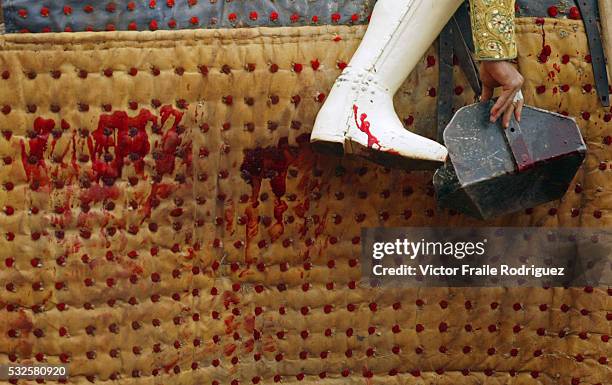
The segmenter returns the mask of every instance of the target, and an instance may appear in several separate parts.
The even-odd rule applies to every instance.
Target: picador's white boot
[[[394,95],[437,37],[463,0],[379,0],[376,4],[366,33],[358,49],[341,75],[336,81],[316,120],[310,140],[318,151],[340,154],[351,153],[366,156],[375,161],[391,167],[416,168],[427,168],[445,160],[447,153],[445,147],[436,142],[410,132],[404,128],[394,109],[393,100]]]

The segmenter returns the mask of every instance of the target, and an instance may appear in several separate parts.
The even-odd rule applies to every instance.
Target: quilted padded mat
[[[210,28],[227,28],[251,26],[291,26],[331,24],[362,24],[366,22],[374,4],[375,0],[263,0],[253,1],[239,0],[221,1],[199,0],[173,0],[103,1],[85,2],[81,0],[52,1],[14,0],[3,0],[3,7],[6,17],[7,30],[11,32],[29,31],[34,32],[41,32],[125,30],[140,30]]]
[[[360,281],[360,228],[370,226],[477,225],[481,223],[436,208],[430,174],[383,169],[360,159],[338,159],[312,154],[307,135],[327,92],[359,43],[365,27],[320,27],[133,33],[6,35],[0,39],[0,178],[1,236],[0,361],[68,363],[71,383],[240,384],[281,383],[370,384],[611,384],[609,363],[612,314],[612,288],[536,289],[370,289]],[[521,226],[609,226],[611,221],[610,176],[611,111],[598,106],[582,23],[573,21],[521,19],[518,24],[519,64],[526,79],[524,93],[529,104],[576,116],[590,150],[587,161],[563,200],[498,219],[490,224]],[[396,97],[397,110],[409,129],[432,135],[437,87],[437,58],[433,47]],[[456,108],[474,99],[457,67],[458,83],[454,85]]]
[[[219,28],[270,26],[333,25],[343,24],[347,25],[366,24],[376,0],[260,0],[256,1],[240,0],[219,1],[213,0],[153,0],[93,2],[89,3],[81,0],[4,0],[2,6],[5,14],[6,28],[8,32],[65,32],[88,31],[137,30]],[[516,0],[517,16],[551,17],[579,19],[580,15],[575,0]]]

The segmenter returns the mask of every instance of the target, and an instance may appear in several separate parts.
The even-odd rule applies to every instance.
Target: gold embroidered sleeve
[[[470,0],[472,27],[475,49],[475,55],[477,60],[506,60],[516,58],[517,54],[514,19],[515,11],[515,0]]]

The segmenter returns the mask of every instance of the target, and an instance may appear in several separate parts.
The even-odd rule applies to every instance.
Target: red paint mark
[[[353,107],[355,123],[356,123],[358,129],[366,134],[368,138],[368,147],[371,148],[376,144],[379,148],[380,146],[378,139],[371,133],[370,128],[370,124],[367,120],[367,114],[363,113],[358,117],[358,108],[355,104]]]

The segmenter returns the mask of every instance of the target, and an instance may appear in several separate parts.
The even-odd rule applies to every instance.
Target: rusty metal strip
[[[444,143],[443,134],[444,130],[450,121],[453,115],[453,54],[454,30],[452,21],[445,26],[440,35],[439,40],[439,92],[437,100],[437,127],[438,125],[437,139],[439,143]]]
[[[533,167],[534,163],[533,158],[526,143],[524,136],[523,136],[520,124],[513,118],[509,127],[506,129],[501,128],[501,124],[498,124],[503,131],[513,156],[519,172],[521,172]]]
[[[583,18],[586,33],[590,52],[596,88],[601,104],[606,107],[610,106],[609,86],[607,70],[603,45],[597,21],[597,5],[596,0],[579,0],[577,3]]]

